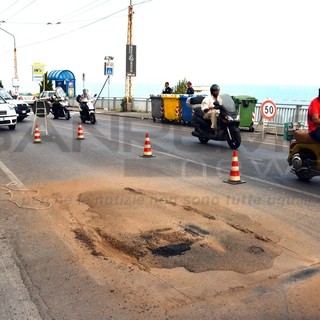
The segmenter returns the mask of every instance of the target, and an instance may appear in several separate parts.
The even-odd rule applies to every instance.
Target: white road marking
[[[14,173],[7,168],[1,160],[0,163],[0,167],[5,174],[7,175],[11,182],[15,184],[17,188],[25,188],[23,183],[18,179]]]

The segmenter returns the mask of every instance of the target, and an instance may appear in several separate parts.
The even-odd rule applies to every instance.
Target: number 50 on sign
[[[277,108],[274,102],[270,100],[265,100],[261,105],[260,111],[263,118],[264,118],[267,120],[271,120],[275,117],[277,112]]]

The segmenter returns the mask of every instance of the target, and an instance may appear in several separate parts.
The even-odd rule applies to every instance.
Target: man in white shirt
[[[220,111],[220,110],[214,108],[214,104],[216,103],[217,104],[222,105],[222,100],[219,95],[220,91],[220,87],[216,84],[213,84],[210,88],[210,95],[205,97],[202,102],[201,104],[201,108],[204,113],[204,119],[210,119],[211,121],[211,128],[215,129],[217,126],[217,116],[219,115]]]

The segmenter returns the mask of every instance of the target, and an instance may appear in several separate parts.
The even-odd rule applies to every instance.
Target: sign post
[[[107,56],[105,57],[104,70],[104,75],[106,75],[109,77],[107,78],[108,84],[108,110],[110,110],[110,76],[114,75],[113,74],[114,65],[113,60],[114,58],[111,56]]]
[[[262,124],[262,136],[264,136],[266,127],[270,127],[269,126],[271,123],[274,130],[275,135],[277,138],[277,132],[275,120],[274,120],[276,116],[277,112],[277,107],[275,103],[271,100],[268,99],[263,102],[262,103],[260,109],[261,117],[260,121],[257,126]]]

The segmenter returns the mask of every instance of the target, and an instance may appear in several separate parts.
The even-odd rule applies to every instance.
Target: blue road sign
[[[106,74],[109,75],[113,75],[113,68],[111,67],[107,67],[106,70]]]

